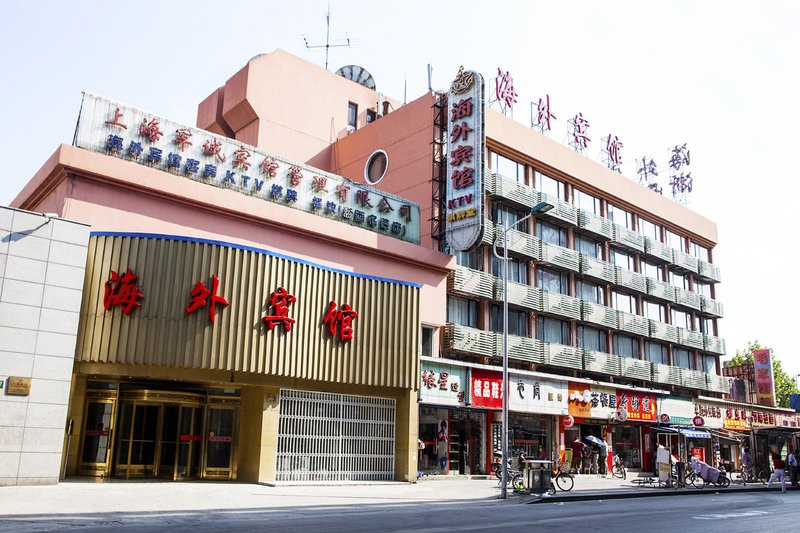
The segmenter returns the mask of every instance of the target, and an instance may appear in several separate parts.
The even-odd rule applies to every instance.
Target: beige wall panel
[[[99,234],[91,238],[77,355],[77,361],[217,370],[264,374],[271,376],[358,385],[417,388],[417,360],[419,340],[419,287],[351,275],[249,249],[198,241]],[[124,315],[118,306],[106,311],[103,305],[104,287],[112,269],[121,275],[129,268],[138,276],[136,283],[144,297],[140,300],[141,306]],[[354,338],[346,343],[330,335],[323,320],[332,300],[340,307],[347,302],[359,316],[353,320]],[[187,315],[190,293],[199,280],[210,289],[213,274],[219,278],[218,295],[228,299],[229,306],[216,306],[215,323],[211,324],[207,305]],[[289,317],[296,319],[287,333],[280,323],[270,330],[261,317],[275,312],[269,303],[272,292],[282,286],[298,300],[289,305]]]

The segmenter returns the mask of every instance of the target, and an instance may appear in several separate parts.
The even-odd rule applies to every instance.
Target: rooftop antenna
[[[329,49],[333,47],[350,47],[350,40],[348,36],[346,39],[346,43],[334,44],[330,44],[330,0],[329,0],[328,4],[328,8],[326,16],[326,24],[327,28],[326,37],[326,45],[309,45],[307,38],[303,36],[307,49],[318,48],[326,48],[326,53],[325,68],[328,69],[329,59]]]

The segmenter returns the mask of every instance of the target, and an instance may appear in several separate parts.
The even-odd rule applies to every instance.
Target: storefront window
[[[448,456],[449,452],[449,423],[448,408],[438,408],[422,407],[420,411],[419,440],[425,445],[419,452],[419,471],[429,474],[446,474],[449,466]]]
[[[639,427],[630,425],[615,425],[613,428],[613,453],[620,455],[624,462],[627,468],[642,468],[640,449],[640,431]]]

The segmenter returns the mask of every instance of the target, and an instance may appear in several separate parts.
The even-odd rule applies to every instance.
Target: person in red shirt
[[[786,469],[785,462],[778,453],[774,453],[772,457],[773,461],[774,470],[768,482],[768,488],[771,488],[772,484],[775,479],[780,479],[782,492],[786,494],[785,477],[786,479],[785,467]]]
[[[573,441],[571,445],[572,453],[572,458],[571,467],[576,473],[580,473],[583,455],[583,450],[586,445],[580,440],[580,436]]]

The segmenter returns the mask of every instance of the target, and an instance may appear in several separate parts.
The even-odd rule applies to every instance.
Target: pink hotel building
[[[509,231],[509,397],[512,446],[543,456],[569,458],[568,443],[577,437],[601,436],[635,468],[647,468],[656,441],[679,451],[678,427],[696,427],[688,446],[710,456],[719,442],[723,461],[736,458],[738,439],[730,419],[749,416],[751,407],[728,401],[729,381],[720,375],[719,357],[726,352],[716,324],[723,310],[714,293],[721,276],[713,260],[716,224],[514,121],[474,100],[473,130],[480,130],[468,192],[453,204],[445,145],[463,122],[448,126],[455,101],[431,92],[403,106],[370,88],[280,51],[255,57],[199,105],[195,128],[85,93],[74,145],[61,145],[11,204],[15,208],[58,215],[91,227],[66,418],[73,433],[64,436],[62,474],[120,478],[221,479],[249,481],[379,479],[416,480],[418,472],[441,475],[486,473],[499,442],[502,344],[502,270],[490,251],[505,218],[514,224],[542,200],[555,206]],[[447,219],[475,224],[477,239],[465,246],[448,246]],[[776,425],[783,411],[761,408]]]

